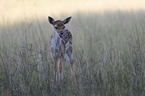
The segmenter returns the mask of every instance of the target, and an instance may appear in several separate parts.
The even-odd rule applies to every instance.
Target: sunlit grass
[[[102,13],[109,10],[110,11],[115,11],[119,10],[126,11],[132,11],[145,10],[144,1],[145,0],[42,0],[21,0],[22,1],[16,0],[1,0],[0,3],[0,13],[1,11],[0,20],[1,21],[0,23],[2,26],[5,21],[3,20],[9,20],[10,22],[14,22],[23,21],[27,19],[43,19],[47,17],[47,15],[50,15],[55,16],[58,18],[60,14],[64,14],[65,16],[70,15],[71,15],[77,11],[86,12],[93,12]]]

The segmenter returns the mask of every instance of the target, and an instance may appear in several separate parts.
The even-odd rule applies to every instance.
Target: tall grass
[[[89,13],[78,12],[71,17],[73,17],[71,23],[67,25],[67,26],[73,35],[74,57],[76,84],[74,85],[71,79],[70,65],[66,64],[64,67],[64,79],[60,82],[60,86],[54,87],[53,70],[53,66],[52,62],[50,58],[49,49],[49,42],[50,36],[53,32],[53,28],[48,24],[47,19],[41,20],[38,19],[34,20],[21,22],[14,24],[7,21],[2,21],[5,22],[4,26],[0,27],[1,34],[0,45],[0,94],[3,96],[7,95],[18,96],[22,95],[32,96],[30,95],[39,96],[92,96],[101,96],[105,95],[110,96],[116,96],[121,95],[126,96],[130,95],[135,96],[144,96],[145,94],[145,58],[145,11],[131,12],[127,12],[119,11],[111,12],[107,11],[103,14],[99,14],[91,12]],[[64,17],[63,15],[60,16]]]
[[[20,0],[0,0],[0,13],[1,11],[0,20],[0,95],[3,96],[73,96],[121,96],[145,96],[145,27],[145,8],[143,0],[135,0],[131,1],[121,0],[109,0],[107,3],[107,0],[42,0]],[[73,48],[76,84],[74,84],[71,79],[71,72],[69,64],[64,65],[64,79],[61,81],[56,83],[54,87],[53,64],[49,52],[49,42],[51,34],[53,34],[53,30],[52,26],[48,23],[47,18],[48,14],[49,15],[57,19],[63,19],[70,15],[73,17],[71,21],[66,27],[72,32],[73,38]]]

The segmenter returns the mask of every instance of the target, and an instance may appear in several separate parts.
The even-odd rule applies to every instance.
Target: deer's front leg
[[[59,68],[59,80],[63,78],[63,66],[65,54],[65,47],[63,41],[61,41],[62,45],[61,43],[61,52],[60,55],[61,53],[60,57]]]
[[[63,79],[63,67],[64,55],[60,57],[59,68],[59,80],[62,79]]]

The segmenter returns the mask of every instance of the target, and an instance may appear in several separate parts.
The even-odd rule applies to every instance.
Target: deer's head
[[[55,32],[57,32],[59,34],[63,34],[64,30],[65,30],[65,25],[68,24],[71,18],[71,16],[67,18],[62,21],[63,20],[57,20],[55,21],[52,17],[48,16],[48,20],[50,24],[52,24],[55,30]]]

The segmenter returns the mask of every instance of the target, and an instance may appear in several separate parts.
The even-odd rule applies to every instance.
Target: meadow
[[[0,92],[1,96],[145,96],[145,8],[143,5],[143,0],[139,0],[139,2],[135,1],[131,3],[124,0],[119,0],[120,2],[114,0],[110,0],[114,3],[106,3],[107,0],[78,0],[70,0],[70,3],[66,0],[58,1],[60,0],[53,0],[55,1],[47,0],[42,1],[28,0],[30,1],[24,0],[21,1],[17,0],[1,0],[0,7],[1,14],[0,19]],[[60,82],[58,82],[60,85],[54,88],[53,65],[49,52],[49,42],[51,35],[54,31],[53,27],[48,23],[48,16],[51,16],[57,19],[64,19],[69,16],[73,16],[70,22],[66,27],[72,32],[73,38],[73,48],[76,84],[73,83],[71,79],[71,72],[69,64],[64,65],[64,79]],[[72,5],[76,3],[76,6]],[[71,5],[67,4],[71,3]],[[58,4],[65,4],[61,5]]]

